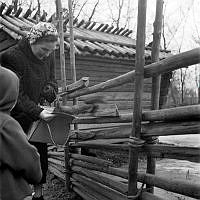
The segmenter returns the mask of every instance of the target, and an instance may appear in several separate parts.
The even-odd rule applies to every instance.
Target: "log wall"
[[[130,71],[135,69],[135,59],[130,60],[126,59],[113,59],[107,58],[103,58],[88,56],[82,57],[84,56],[76,56],[76,62],[77,80],[83,77],[89,77],[89,86],[95,85],[113,78],[117,77]],[[99,93],[106,97],[109,103],[115,103],[122,114],[126,112],[132,111],[133,107],[134,94],[135,88],[135,83],[128,83],[117,87],[111,88]],[[143,109],[147,110],[150,109],[151,93],[151,78],[149,78],[144,81],[143,105]],[[72,83],[72,73],[70,69],[69,57],[66,57],[66,72],[67,84]],[[168,92],[169,77],[165,78],[162,92],[161,96],[165,97]],[[56,62],[56,78],[59,84],[61,79],[60,71],[60,67],[59,60],[57,57]],[[149,64],[150,60],[151,59],[147,59],[146,64]],[[163,97],[162,104],[164,104]]]

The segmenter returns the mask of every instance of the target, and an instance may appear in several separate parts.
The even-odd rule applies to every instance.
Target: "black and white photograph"
[[[200,199],[200,0],[0,0],[0,200],[193,200]]]

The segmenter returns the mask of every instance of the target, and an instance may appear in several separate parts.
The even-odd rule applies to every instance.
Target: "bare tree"
[[[93,16],[94,16],[96,9],[99,3],[99,0],[97,0],[97,1],[92,10],[92,12],[88,20],[89,21],[91,21]]]
[[[124,3],[124,0],[118,0],[117,3],[117,10],[116,8],[117,12],[117,17],[116,19],[114,13],[113,15],[113,10],[114,10],[110,4],[110,2],[111,1],[107,0],[107,2],[111,15],[111,16],[113,23],[114,24],[118,27],[116,28],[119,28],[121,16],[122,15],[122,11]]]

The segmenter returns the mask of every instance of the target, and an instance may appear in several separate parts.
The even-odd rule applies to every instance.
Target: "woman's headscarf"
[[[39,23],[33,26],[27,35],[27,37],[30,43],[31,44],[35,43],[35,42],[43,37],[48,36],[58,36],[58,33],[56,28],[53,24],[45,22],[39,22]]]

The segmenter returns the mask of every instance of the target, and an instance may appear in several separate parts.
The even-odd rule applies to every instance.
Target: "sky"
[[[164,0],[163,10],[164,16],[164,30],[166,39],[167,49],[171,50],[175,54],[179,52],[183,52],[200,46],[200,5],[199,0]],[[94,16],[92,20],[96,22],[102,23],[106,23],[110,25],[113,21],[112,16],[116,17],[118,14],[118,0],[100,0],[98,5]],[[136,36],[137,20],[137,8],[138,0],[124,0],[124,6],[122,10],[122,16],[120,22],[120,26],[123,27],[128,18],[127,28],[133,30],[132,37],[135,38]],[[147,0],[147,6],[146,29],[146,44],[152,41],[153,37],[152,35],[153,31],[153,23],[155,19],[156,4],[156,0]],[[90,15],[95,4],[99,0],[74,0],[77,4],[77,10],[75,10],[74,16],[77,16],[77,13],[80,9],[84,2],[88,1],[85,7],[84,5],[83,11],[79,17],[79,20],[84,19],[88,19]],[[49,15],[55,12],[55,5],[54,0],[41,0],[41,6]],[[189,69],[191,72],[187,86],[192,88],[196,87],[195,80],[195,72],[194,67],[190,67]],[[68,8],[68,0],[62,0],[62,5],[64,8]],[[33,0],[33,7],[37,5],[37,0]],[[30,0],[20,0],[26,3],[30,2]],[[13,0],[0,0],[6,2],[10,2]],[[163,41],[161,38],[161,45],[163,48]],[[200,74],[200,68],[199,71]]]

